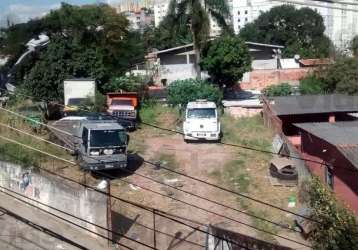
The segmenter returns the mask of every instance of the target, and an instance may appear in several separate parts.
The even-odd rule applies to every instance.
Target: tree
[[[62,99],[62,80],[69,77],[88,77],[96,79],[100,90],[103,84],[107,82],[115,76],[123,75],[131,65],[143,59],[144,55],[144,47],[139,34],[128,31],[128,20],[121,14],[117,14],[114,8],[103,4],[96,5],[74,6],[63,3],[60,9],[52,11],[41,19],[31,21],[25,24],[13,26],[5,30],[4,42],[6,46],[2,49],[12,55],[11,64],[24,50],[23,44],[40,33],[45,32],[50,38],[50,42],[46,48],[37,52],[19,67],[17,71],[17,84],[25,83],[27,91],[39,99]]]
[[[307,202],[310,206],[311,213],[310,218],[319,222],[317,223],[312,222],[310,227],[311,231],[309,235],[309,239],[313,244],[313,249],[337,250],[342,249],[352,250],[357,249],[358,241],[358,224],[356,216],[349,211],[341,202],[336,199],[332,191],[328,187],[324,186],[318,178],[314,176],[313,180],[304,182],[300,190],[300,198],[303,202]]]
[[[229,31],[230,29],[226,23],[226,19],[230,16],[230,11],[226,0],[209,0],[205,1],[205,6],[203,1],[199,0],[184,0],[179,2],[179,3],[175,0],[171,0],[170,3],[168,13],[167,15],[172,17],[175,22],[179,22],[181,26],[182,25],[189,25],[192,35],[193,43],[195,54],[195,68],[198,80],[201,78],[200,63],[200,54],[209,36],[210,32],[210,24],[209,15],[215,19],[218,24],[225,30],[223,31]]]
[[[132,75],[128,75],[128,76],[115,77],[113,78],[105,84],[103,86],[103,90],[106,92],[117,92],[121,91],[132,92],[138,92],[142,97],[147,89],[147,86],[143,77],[139,76]]]
[[[292,86],[287,83],[283,83],[276,85],[272,85],[267,87],[263,90],[263,94],[268,97],[283,96],[287,96],[292,94],[293,92]]]
[[[241,80],[244,73],[251,70],[251,57],[248,49],[246,45],[243,40],[236,36],[224,36],[211,41],[208,45],[203,52],[203,57],[201,63],[202,68],[208,71],[209,75],[212,77],[212,81],[220,86],[227,86],[235,84],[239,80]]]
[[[325,28],[322,16],[310,8],[303,8],[297,9],[291,5],[283,5],[281,6],[273,7],[268,11],[263,13],[252,23],[245,26],[240,32],[241,37],[248,41],[276,44],[285,46],[284,55],[290,57],[299,54],[303,57],[309,58],[326,57],[330,54],[330,49],[332,48],[332,44],[328,37],[324,35]]]
[[[301,80],[300,81],[299,86],[299,90],[301,95],[309,95],[322,94],[326,91],[323,88],[324,83],[322,81],[317,75],[313,74],[311,75],[310,75]]]
[[[201,80],[191,79],[187,79],[185,80],[178,80],[171,83],[168,88],[168,103],[174,106],[178,106],[185,107],[188,102],[197,100],[198,99],[205,99],[215,102],[218,106],[221,105],[221,101],[223,97],[222,91],[216,86]]]
[[[356,35],[352,40],[351,44],[351,48],[354,56],[358,57],[358,35]]]
[[[331,93],[333,92],[345,94],[358,94],[358,58],[357,57],[353,58],[342,58],[336,61],[336,63],[331,65],[322,71],[323,88],[326,92]]]

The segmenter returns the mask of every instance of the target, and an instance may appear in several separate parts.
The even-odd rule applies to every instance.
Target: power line
[[[282,211],[317,223],[321,223],[320,222],[311,218],[288,210],[272,204],[265,202],[249,196],[245,194],[234,191],[221,186],[217,185],[189,175],[161,166],[161,168],[163,168],[167,170],[186,177],[208,185],[230,193],[246,198],[253,201]],[[221,144],[230,146],[235,147],[242,148],[259,152],[279,155],[281,154],[277,153],[260,149],[257,149],[245,146],[220,142]],[[169,131],[175,133],[184,134],[178,131],[160,127],[158,126],[146,123],[142,123],[144,124],[162,130]],[[77,138],[81,138],[81,137],[68,133],[67,134],[69,135]],[[31,119],[28,117],[20,115],[20,117],[24,118],[25,119]],[[15,112],[11,111],[12,114],[18,116],[19,114]],[[63,133],[65,132],[61,130],[56,128],[56,131],[59,131]],[[10,111],[8,110],[0,107],[0,109],[4,110],[5,111]],[[314,161],[314,162],[318,163],[322,165],[322,162]],[[297,157],[296,159],[305,160],[305,159]],[[152,165],[154,164],[152,163],[147,161],[146,162]],[[41,123],[39,123],[45,125],[43,126],[48,126],[47,124]],[[290,158],[294,158],[296,157],[292,157]]]
[[[280,153],[267,150],[248,146],[237,144],[221,142],[222,141],[218,142],[217,143],[217,144],[249,150],[262,153],[281,156],[299,160],[306,162],[311,162],[330,167],[330,165],[323,163],[319,161],[306,158],[298,157]],[[35,120],[20,114],[4,108],[0,107],[0,110],[2,110],[10,113],[14,115],[33,122],[53,129],[67,135],[82,139],[81,137],[62,130],[57,128]],[[141,121],[141,124],[161,130],[181,135],[185,136],[183,132],[171,129],[161,127],[154,124],[149,123]],[[112,117],[117,120],[126,120],[112,115],[108,114],[108,116]],[[35,98],[28,95],[21,94],[17,94],[23,96],[30,98]],[[352,172],[357,172],[357,170],[353,170],[348,168],[344,168]],[[56,104],[62,107],[65,107],[65,105],[61,104]],[[79,108],[79,110],[88,112],[87,110]],[[280,0],[270,0],[273,1],[282,1]]]
[[[127,182],[133,185],[135,185],[143,189],[161,196],[177,201],[205,212],[213,214],[232,221],[246,226],[265,233],[293,242],[308,247],[312,247],[308,245],[292,239],[273,233],[264,229],[259,228],[251,225],[247,223],[241,221],[221,214],[201,207],[193,204],[161,193],[153,190],[128,181],[125,181],[121,179],[119,180],[122,181]],[[17,141],[1,136],[0,137],[0,138],[19,144],[23,146],[24,144],[16,142]],[[71,162],[66,160],[66,162],[68,162],[74,165],[78,165],[74,162]],[[33,147],[27,146],[27,148],[31,149]],[[53,156],[51,154],[45,153],[49,156]],[[41,152],[40,150],[36,150],[36,151]],[[57,159],[62,159],[58,157],[57,157]]]
[[[152,208],[145,206],[126,200],[123,199],[117,196],[114,196],[92,187],[76,181],[67,177],[57,174],[49,170],[39,167],[39,169],[40,169],[51,174],[58,176],[65,179],[83,186],[89,189],[103,194],[110,197],[121,201],[132,205],[143,209],[148,211],[153,212],[155,211],[175,217],[179,217],[160,210]],[[227,239],[223,238],[219,236],[199,229],[194,227],[191,227],[191,228],[202,232],[203,233],[211,235],[219,239],[224,240],[233,244],[237,245],[246,249],[251,250],[247,248]],[[302,244],[304,243],[297,242],[287,238],[283,237],[285,239],[289,241],[292,241],[298,244]],[[187,218],[180,217],[180,219],[185,220],[192,222],[194,222],[192,220],[188,220]],[[0,136],[0,138],[4,139],[9,141],[9,138],[4,137]],[[17,143],[16,141],[10,139],[12,143],[16,143],[21,145],[21,143]],[[182,224],[187,226],[187,224],[180,223]],[[203,225],[202,223],[195,223]],[[29,150],[30,149],[32,148],[28,146]],[[52,154],[46,154],[50,156]],[[132,184],[137,186],[139,186],[136,184]],[[304,245],[308,247],[310,246],[306,245]],[[176,220],[170,219],[174,221]],[[144,187],[140,187],[143,188],[144,190]],[[276,236],[280,237],[279,235]]]
[[[132,239],[127,237],[123,234],[109,229],[79,217],[72,214],[59,209],[39,201],[19,193],[0,185],[0,190],[1,188],[9,192],[11,192],[17,195],[44,206],[52,209],[56,211],[72,217],[81,221],[89,224],[104,230],[106,231],[125,238],[129,240],[134,241],[139,244],[139,243]],[[158,230],[154,230],[154,229],[142,224],[138,223],[137,224],[139,225],[157,233],[163,234],[170,237],[186,241],[186,242],[197,245],[199,244],[176,237],[175,236]],[[156,248],[151,248],[154,249]]]
[[[3,215],[5,214],[10,216],[17,220],[22,222],[35,229],[46,234],[58,239],[71,245],[83,250],[89,250],[88,248],[81,245],[59,234],[54,231],[44,227],[25,218],[17,214],[10,211],[10,210],[3,208],[5,207],[0,207],[0,209],[3,213]]]
[[[131,238],[126,236],[125,235],[111,230],[86,220],[64,211],[48,205],[36,200],[6,188],[2,186],[0,186],[0,192],[13,198],[19,201],[31,206],[55,217],[73,225],[91,233],[92,233],[107,240],[112,241],[110,238],[101,234],[91,230],[74,222],[53,213],[39,207],[29,202],[23,200],[15,196],[1,190],[1,189],[5,189],[6,191],[14,193],[19,196],[23,197],[27,199],[38,203],[42,205],[52,209],[56,211],[67,215],[84,222],[102,229],[122,237],[126,239],[134,242],[148,248],[157,250],[157,249],[144,243]],[[121,244],[121,243],[116,242],[118,244],[129,249],[133,249]]]
[[[123,169],[121,170],[131,174],[137,175],[143,178],[148,179],[159,184],[167,186],[173,189],[190,195],[212,203],[221,206],[235,211],[246,215],[269,223],[282,228],[290,230],[299,233],[301,232],[287,226],[258,216],[238,209],[224,204],[193,193],[182,189],[180,189],[174,186],[147,176],[134,172],[136,171],[131,171],[127,169]],[[10,129],[13,129],[18,132],[23,133],[23,131],[14,128],[6,125],[0,122],[0,126],[2,126],[6,127]],[[114,176],[111,176],[102,172],[96,172],[96,173],[106,177],[109,178],[114,178]],[[145,163],[156,166],[157,164],[154,163],[149,161],[144,160]],[[36,138],[38,138],[38,137],[31,134],[25,132],[26,135]],[[52,143],[52,145],[58,146],[62,148],[68,149],[69,148],[63,147],[55,143]],[[50,142],[41,138],[39,139],[41,139],[45,142]],[[170,196],[165,196],[167,197],[172,199],[172,197]],[[95,158],[90,157],[91,159],[95,159],[96,160]],[[72,164],[76,164],[73,161]]]

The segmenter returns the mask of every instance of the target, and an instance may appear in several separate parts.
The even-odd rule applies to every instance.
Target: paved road
[[[30,206],[15,200],[12,198],[0,193],[0,206],[17,214],[32,222],[40,225],[55,232],[76,243],[89,249],[96,249],[100,250],[109,249],[107,246],[107,241],[102,238],[97,237],[81,229],[66,223]],[[16,249],[37,250],[41,249],[62,250],[80,249],[47,234],[39,231],[20,221],[6,214],[1,216],[0,217],[0,249]]]

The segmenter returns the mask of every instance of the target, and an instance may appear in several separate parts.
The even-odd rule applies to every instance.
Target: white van
[[[186,109],[185,116],[185,120],[183,124],[184,138],[185,141],[190,140],[211,140],[216,141],[220,140],[221,129],[220,124],[218,117],[218,111],[215,103],[204,100],[196,100],[198,101],[188,103]]]

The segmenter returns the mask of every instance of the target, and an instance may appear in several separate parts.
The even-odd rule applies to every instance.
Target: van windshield
[[[111,147],[122,146],[126,144],[127,138],[125,131],[121,130],[91,130],[90,135],[90,146],[93,147]]]
[[[216,109],[212,108],[200,108],[196,109],[188,109],[187,114],[187,118],[215,118],[216,116]]]

